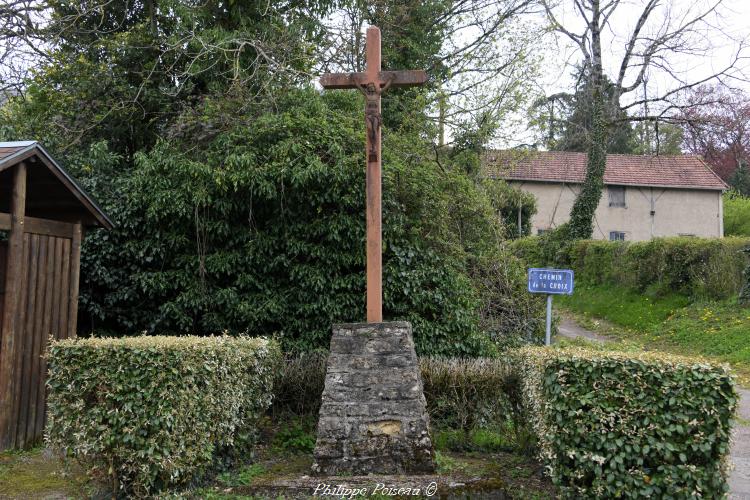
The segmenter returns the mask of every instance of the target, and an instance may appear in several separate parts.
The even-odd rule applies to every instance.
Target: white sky
[[[718,72],[735,55],[739,47],[733,39],[750,41],[750,0],[725,0],[720,14],[707,18],[712,33],[706,37],[694,37],[703,50],[695,54],[680,54],[669,57],[673,68],[685,81],[694,81]],[[612,29],[604,33],[602,42],[605,71],[612,77],[616,75],[627,38],[638,19],[644,0],[624,0],[610,22]],[[547,51],[545,62],[549,65],[542,86],[548,94],[571,88],[570,63],[574,62],[578,52],[567,38],[558,37],[558,45],[554,45]],[[673,6],[672,17],[694,14],[714,2],[710,0],[675,0],[669,3]],[[649,73],[649,93],[663,92],[676,84],[665,72],[654,69]],[[558,10],[559,20],[563,25],[580,28],[580,17],[573,10],[573,0],[564,0],[564,7]],[[745,59],[742,63],[746,77],[750,79],[750,50],[745,50]],[[740,88],[750,92],[750,84],[736,80],[727,80]],[[663,20],[664,10],[651,16],[656,20]],[[652,22],[651,29],[656,28]]]

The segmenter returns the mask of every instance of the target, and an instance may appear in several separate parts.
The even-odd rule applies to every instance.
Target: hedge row
[[[144,337],[122,339],[84,339],[53,342],[48,351],[49,379],[47,445],[81,461],[91,475],[111,484],[114,491],[133,496],[144,496],[163,487],[185,483],[199,475],[224,453],[251,441],[257,419],[271,403],[274,374],[281,356],[277,343],[263,339],[220,337]]]
[[[539,453],[553,480],[566,498],[721,498],[727,490],[728,455],[730,436],[730,424],[737,402],[733,380],[724,369],[686,359],[647,353],[620,353],[573,348],[559,349],[529,347],[519,350],[516,356],[522,382],[523,400],[538,439]]]
[[[705,239],[693,238],[660,238],[645,242],[614,242],[595,240],[583,240],[570,243],[556,244],[544,238],[532,237],[508,243],[512,252],[527,262],[528,266],[569,266],[576,272],[576,279],[580,282],[595,284],[613,284],[642,291],[648,289],[661,293],[675,292],[698,298],[722,299],[737,296],[743,284],[742,274],[748,261],[742,250],[750,245],[750,238]]]
[[[479,358],[472,359],[454,358],[437,358],[421,357],[420,366],[428,412],[434,427],[466,430],[507,420],[513,413],[520,410],[517,374],[507,362],[501,359]],[[287,415],[310,417],[317,417],[325,380],[327,353],[313,352],[287,359],[276,375],[273,414],[282,418]]]

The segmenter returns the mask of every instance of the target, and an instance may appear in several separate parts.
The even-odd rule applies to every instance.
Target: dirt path
[[[730,457],[734,465],[729,481],[730,490],[728,499],[733,500],[750,500],[750,390],[739,388],[740,402],[738,414],[739,418],[735,423],[732,433],[732,443],[730,453]],[[558,341],[560,337],[569,339],[582,338],[597,342],[606,342],[610,340],[605,336],[582,327],[569,318],[563,317],[558,327]]]

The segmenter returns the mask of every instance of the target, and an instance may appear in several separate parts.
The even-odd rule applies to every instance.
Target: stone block
[[[426,408],[418,362],[414,348],[411,325],[405,322],[369,324],[346,324],[334,325],[322,404],[320,411],[313,472],[322,475],[357,474],[427,474],[435,471],[434,453],[429,432],[429,419]]]

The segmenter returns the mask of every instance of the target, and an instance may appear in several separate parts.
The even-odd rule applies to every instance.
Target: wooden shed
[[[42,437],[45,420],[46,368],[42,355],[50,336],[57,339],[76,336],[78,291],[81,245],[86,227],[112,227],[111,221],[65,170],[58,165],[39,143],[32,141],[19,142],[0,142],[0,229],[6,237],[0,243],[0,449],[21,448],[35,443]]]

